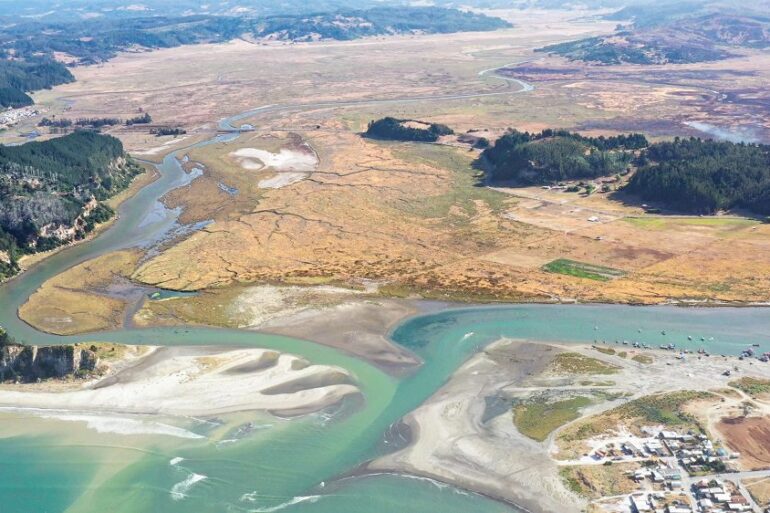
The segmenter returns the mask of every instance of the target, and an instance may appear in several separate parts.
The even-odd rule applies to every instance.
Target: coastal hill
[[[435,7],[378,6],[370,9],[329,8],[328,12],[303,13],[260,16],[250,13],[244,16],[199,14],[151,15],[142,10],[136,11],[133,17],[116,17],[113,10],[93,19],[76,18],[63,21],[28,21],[18,22],[19,18],[0,16],[0,20],[9,19],[0,30],[0,107],[19,107],[32,105],[32,99],[27,93],[75,80],[63,62],[73,66],[104,62],[124,51],[135,52],[193,44],[225,42],[240,38],[260,42],[274,41],[293,42],[328,40],[350,40],[365,37],[404,34],[429,34],[495,30],[510,27],[509,23],[498,18],[478,13]]]
[[[613,177],[630,176],[622,190],[675,212],[694,214],[714,214],[720,211],[741,209],[762,215],[770,215],[770,145],[740,144],[692,138],[676,138],[672,141],[650,144],[644,136],[637,134],[593,138],[566,131],[548,129],[536,134],[511,130],[483,152],[481,164],[489,170],[489,178],[496,183],[512,183],[519,186],[534,185],[552,186],[574,181]],[[596,184],[585,185],[588,195],[596,190]],[[573,184],[567,190],[578,189]]]
[[[722,60],[733,55],[735,50],[746,49],[762,49],[770,47],[770,23],[765,17],[748,14],[706,13],[692,16],[680,17],[674,15],[667,17],[642,17],[629,27],[622,26],[612,35],[595,37],[547,46],[539,51],[562,55],[568,59],[608,65],[623,64],[681,64]],[[639,14],[636,9],[624,9],[613,15],[611,19],[636,19]]]
[[[115,214],[103,201],[126,188],[143,169],[126,156],[121,142],[117,138],[88,131],[78,131],[66,136],[41,142],[31,142],[18,146],[0,146],[0,280],[18,272],[18,259],[21,255],[45,251],[84,237],[98,224],[111,218]]]

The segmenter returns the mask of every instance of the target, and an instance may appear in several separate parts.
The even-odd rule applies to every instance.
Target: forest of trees
[[[35,56],[31,56],[25,59],[13,60],[6,58],[0,60],[0,107],[6,108],[11,107],[16,108],[34,104],[26,92],[49,88],[53,86],[73,81],[74,77],[64,65],[51,59]]]
[[[152,118],[149,113],[144,113],[144,114],[131,118],[125,121],[126,126],[131,126],[137,124],[148,124],[152,122]]]
[[[670,209],[686,213],[711,214],[721,210],[740,208],[764,215],[770,215],[770,146],[711,141],[694,138],[676,139],[671,142],[663,142],[650,146],[639,158],[639,168],[625,189],[647,201],[661,203]]]
[[[453,134],[453,131],[445,125],[439,124],[430,124],[412,120],[398,119],[391,117],[387,117],[370,122],[367,130],[364,135],[369,138],[404,141],[425,142],[436,142],[440,136]],[[427,126],[425,128],[420,128],[413,126],[408,126],[408,122]]]
[[[98,223],[108,220],[115,212],[103,204],[92,205],[93,200],[102,201],[127,187],[135,175],[141,172],[141,168],[126,158],[120,141],[112,137],[88,131],[79,131],[66,136],[41,142],[30,142],[20,146],[0,146],[0,251],[10,258],[0,263],[0,279],[18,272],[17,260],[22,254],[50,249],[68,241],[51,236],[43,236],[41,230],[47,226],[75,228],[75,238],[83,237]],[[83,215],[90,203],[91,209],[88,215]]]
[[[511,181],[523,184],[550,184],[566,180],[588,179],[615,174],[625,171],[633,161],[633,151],[646,147],[649,143],[643,135],[637,134],[593,138],[562,130],[547,129],[539,133],[523,132],[512,130],[500,138],[494,145],[483,152],[482,157],[489,167],[492,180],[499,181]]]

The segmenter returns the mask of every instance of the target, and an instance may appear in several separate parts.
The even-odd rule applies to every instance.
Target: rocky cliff
[[[47,379],[59,379],[74,376],[90,375],[96,372],[99,364],[99,360],[95,352],[88,349],[81,349],[71,345],[46,347],[14,345],[7,345],[0,348],[0,381],[34,382]]]

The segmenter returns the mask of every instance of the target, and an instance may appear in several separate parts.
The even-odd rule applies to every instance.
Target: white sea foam
[[[184,461],[184,458],[180,457],[174,457],[176,458],[172,458],[169,462],[169,465],[174,466],[175,466]]]
[[[163,423],[116,416],[108,416],[62,410],[52,410],[33,408],[0,408],[0,411],[12,411],[31,414],[41,418],[69,422],[85,422],[87,428],[98,432],[125,435],[159,435],[190,439],[200,439],[204,437],[188,430]]]
[[[246,493],[241,496],[240,501],[243,502],[256,502],[258,496],[258,492],[257,491],[253,491],[253,492]]]
[[[174,485],[170,491],[170,494],[173,500],[178,501],[186,498],[189,491],[195,484],[204,480],[207,479],[207,476],[193,473],[184,480]]]
[[[307,502],[312,503],[316,502],[323,497],[319,495],[314,495],[312,496],[301,496],[295,497],[291,500],[282,504],[276,506],[263,508],[260,508],[249,510],[253,513],[271,513],[282,510],[289,507],[297,504]]]

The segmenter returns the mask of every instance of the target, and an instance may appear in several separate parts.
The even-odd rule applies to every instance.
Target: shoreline
[[[361,394],[350,372],[342,368],[325,365],[315,365],[298,356],[267,349],[246,348],[192,347],[154,347],[137,358],[128,359],[113,373],[94,381],[85,382],[78,388],[67,387],[64,381],[53,381],[24,385],[0,385],[0,409],[7,409],[76,412],[86,414],[197,416],[227,414],[251,411],[268,411],[275,415],[298,416],[318,411],[338,403],[346,397]]]
[[[120,218],[119,208],[122,204],[130,199],[145,187],[156,181],[160,176],[159,172],[153,167],[145,167],[145,172],[136,176],[128,187],[110,198],[104,202],[116,212],[115,216],[103,223],[98,224],[95,228],[82,239],[69,242],[48,251],[26,255],[19,260],[20,271],[12,277],[0,282],[0,286],[4,286],[22,277],[25,273],[59,253],[73,247],[92,241],[114,225]]]
[[[341,479],[380,474],[409,475],[429,479],[500,501],[529,513],[576,513],[584,509],[586,500],[565,488],[559,471],[568,463],[553,457],[558,433],[575,423],[610,410],[632,400],[657,394],[688,390],[724,390],[728,383],[743,376],[770,376],[770,369],[752,360],[744,360],[736,356],[713,355],[707,358],[697,354],[688,355],[687,360],[679,360],[677,351],[638,348],[618,344],[618,353],[607,354],[601,350],[617,344],[563,343],[538,340],[500,338],[466,360],[432,396],[400,420],[409,427],[410,439],[405,446],[362,464]],[[512,405],[527,398],[584,395],[595,397],[604,393],[623,393],[620,397],[601,400],[581,409],[578,417],[559,425],[541,443],[519,432],[511,415]],[[556,354],[577,353],[617,368],[608,376],[576,372],[555,375],[550,364]],[[499,411],[485,402],[490,398],[501,398],[511,406]],[[659,377],[673,368],[681,368],[669,382],[662,383]],[[653,359],[647,364],[632,358],[636,355],[649,355]],[[721,372],[726,368],[733,370],[732,376]],[[585,382],[602,378],[603,382]]]

